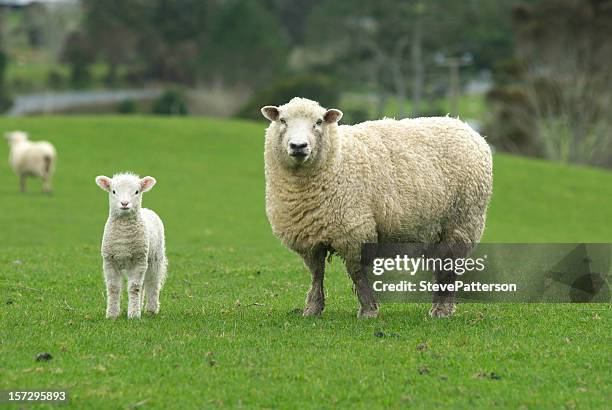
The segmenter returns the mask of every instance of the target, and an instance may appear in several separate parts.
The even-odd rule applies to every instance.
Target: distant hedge
[[[255,93],[253,97],[236,113],[236,117],[259,120],[263,118],[260,111],[261,107],[268,105],[281,105],[287,102],[294,97],[302,97],[311,99],[317,101],[324,107],[332,107],[337,105],[340,96],[340,92],[333,81],[330,78],[323,75],[298,75],[300,76],[287,77]]]

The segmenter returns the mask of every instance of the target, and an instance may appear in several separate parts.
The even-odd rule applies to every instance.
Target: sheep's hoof
[[[361,307],[358,312],[358,317],[361,318],[376,318],[378,315],[378,307],[373,308],[371,307]]]
[[[119,317],[119,313],[121,312],[116,311],[118,312],[106,312],[106,318],[109,319],[117,319]]]
[[[324,306],[322,305],[311,305],[313,306],[308,306],[304,309],[303,314],[304,317],[319,316],[320,316],[323,310],[324,310]]]
[[[453,303],[437,303],[432,306],[429,312],[429,316],[436,318],[444,318],[451,317],[454,313],[456,309],[456,305]]]

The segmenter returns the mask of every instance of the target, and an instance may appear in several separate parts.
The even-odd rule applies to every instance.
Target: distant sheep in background
[[[378,304],[366,277],[361,269],[361,248],[363,243],[419,243],[450,252],[439,257],[464,258],[480,240],[485,226],[486,212],[492,191],[492,158],[490,149],[484,138],[462,121],[446,117],[370,121],[352,126],[337,126],[343,112],[335,109],[326,110],[316,102],[301,98],[295,98],[281,107],[267,106],[262,108],[262,114],[271,122],[266,131],[265,151],[266,211],[274,233],[284,245],[301,256],[312,275],[312,285],[306,300],[305,316],[318,315],[323,311],[325,303],[323,284],[326,254],[335,252],[344,260],[360,303],[359,316],[372,317],[378,314]],[[436,293],[430,315],[434,317],[451,316],[456,308],[453,293]],[[454,283],[455,271],[434,272],[438,282]]]
[[[22,131],[14,131],[5,133],[10,149],[9,158],[9,163],[11,167],[20,180],[20,189],[22,193],[26,191],[26,178],[30,176],[42,178],[43,184],[43,192],[47,193],[51,193],[52,189],[51,180],[54,173],[57,160],[57,156],[55,148],[49,142],[43,141],[34,142],[29,140],[27,133]]]
[[[120,301],[123,277],[127,277],[128,285],[128,318],[139,318],[145,295],[147,299],[145,311],[152,314],[159,313],[159,294],[165,280],[167,269],[164,229],[163,223],[156,213],[151,210],[141,207],[143,193],[149,191],[157,181],[149,176],[142,178],[130,173],[115,174],[112,179],[105,176],[96,177],[96,184],[109,194],[109,214],[104,231],[101,250],[107,293],[107,303],[106,318],[117,318],[120,313]]]

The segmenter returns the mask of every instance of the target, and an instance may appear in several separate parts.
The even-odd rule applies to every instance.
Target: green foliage
[[[8,63],[8,59],[5,53],[0,49],[0,114],[10,108],[12,104],[12,100],[9,94],[7,85],[6,84],[6,71]]]
[[[178,2],[163,0],[153,0],[145,2],[138,0],[116,0],[106,1],[86,0],[86,9],[82,30],[87,33],[90,45],[99,57],[113,66],[125,65],[130,73],[144,69],[147,79],[193,84],[197,82],[213,82],[218,85],[227,84],[256,85],[268,80],[284,70],[288,53],[287,42],[278,21],[269,11],[267,2],[236,0],[217,2],[213,1],[185,0]]]
[[[236,115],[239,117],[260,120],[261,116],[260,108],[266,105],[281,105],[287,102],[294,97],[299,97],[308,98],[317,101],[324,107],[332,108],[337,106],[340,94],[339,88],[331,78],[321,75],[299,75],[290,77],[284,78],[257,92],[250,100]]]
[[[152,108],[152,112],[155,114],[168,115],[186,115],[188,112],[187,101],[183,93],[177,90],[167,90],[157,99],[155,101]]]
[[[0,118],[0,129],[26,129],[35,138],[53,141],[62,159],[58,165],[53,198],[38,194],[39,182],[31,182],[29,195],[19,195],[17,176],[0,171],[0,324],[1,390],[39,386],[70,389],[70,408],[134,407],[186,409],[216,407],[275,408],[402,408],[606,408],[610,397],[609,335],[612,330],[612,313],[608,305],[461,305],[454,319],[429,320],[425,304],[383,305],[378,320],[356,319],[357,302],[340,259],[334,259],[326,275],[327,307],[321,319],[300,317],[310,277],[300,259],[280,245],[264,216],[263,123],[185,118],[48,117],[44,118]],[[496,154],[494,195],[489,213],[486,241],[534,242],[561,241],[611,242],[612,208],[604,206],[612,195],[612,173]],[[157,177],[158,185],[144,197],[144,205],[161,215],[166,228],[170,269],[161,297],[162,309],[158,318],[104,320],[105,299],[99,247],[108,209],[107,195],[94,184],[94,176],[128,170]],[[53,360],[37,363],[34,358],[40,352],[51,352]],[[8,156],[7,144],[0,144],[0,158]],[[487,377],[493,371],[500,379]]]
[[[612,36],[612,13],[606,2],[571,0],[543,0],[539,2],[517,6],[513,12],[517,42],[517,59],[501,61],[496,68],[496,87],[489,93],[488,98],[492,113],[486,130],[498,147],[509,151],[538,156],[557,161],[612,166],[612,113],[609,108],[612,98],[610,69],[602,62],[612,60],[612,45],[600,40]]]
[[[130,99],[128,99],[123,101],[119,104],[116,111],[122,114],[132,114],[136,112],[137,110],[137,106],[135,101]]]

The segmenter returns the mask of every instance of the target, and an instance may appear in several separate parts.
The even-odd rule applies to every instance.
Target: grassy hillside
[[[37,139],[51,140],[60,152],[54,197],[39,195],[40,183],[31,181],[29,194],[19,195],[17,178],[4,165],[0,171],[0,389],[68,388],[74,408],[127,407],[140,404],[148,408],[228,406],[263,407],[398,406],[509,407],[514,408],[605,407],[610,393],[610,306],[598,305],[463,305],[452,320],[429,320],[426,305],[383,305],[379,320],[357,320],[357,302],[339,260],[334,260],[327,276],[328,305],[322,319],[304,319],[300,315],[310,278],[298,257],[283,248],[272,235],[264,213],[263,148],[263,123],[229,122],[216,120],[97,117],[0,119],[0,130],[26,129]],[[495,159],[495,186],[485,239],[490,242],[612,242],[612,173],[497,155]],[[104,320],[105,299],[99,248],[108,205],[106,195],[94,183],[95,176],[126,170],[156,176],[159,184],[144,197],[144,205],[157,211],[166,224],[170,268],[168,282],[162,293],[162,311],[159,317],[129,322],[123,317],[115,322]],[[54,359],[44,363],[34,361],[35,354],[49,351]],[[0,144],[0,158],[6,158],[9,148]]]

